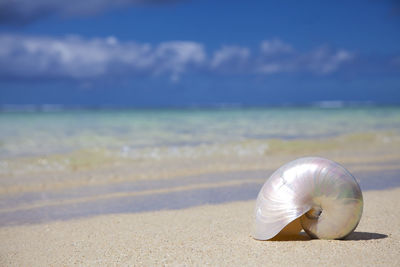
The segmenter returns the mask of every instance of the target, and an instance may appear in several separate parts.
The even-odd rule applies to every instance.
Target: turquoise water
[[[87,149],[100,149],[114,153],[119,153],[123,156],[137,156],[139,150],[154,148],[167,148],[171,150],[192,147],[210,144],[227,144],[249,140],[280,139],[308,139],[330,137],[351,133],[362,133],[374,131],[386,131],[399,133],[400,129],[400,108],[396,107],[388,108],[372,107],[368,108],[345,108],[337,109],[303,108],[238,109],[220,110],[216,109],[190,110],[103,110],[81,111],[32,112],[18,113],[6,112],[0,113],[0,159],[23,157],[33,157],[67,153]]]
[[[400,108],[384,107],[331,109],[313,108],[228,109],[174,110],[99,110],[16,113],[8,112],[0,113],[0,226],[36,223],[118,213],[126,213],[186,208],[193,206],[255,199],[262,185],[271,173],[285,162],[304,155],[320,155],[336,160],[350,169],[360,182],[362,190],[387,188],[399,186]]]

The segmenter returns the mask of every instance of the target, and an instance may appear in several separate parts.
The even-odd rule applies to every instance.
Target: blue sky
[[[342,101],[359,102],[370,101],[385,104],[400,104],[400,5],[395,1],[219,1],[104,0],[70,1],[47,0],[5,0],[0,3],[0,104],[22,104],[103,105],[147,107],[232,104],[257,105],[307,104],[320,101]]]

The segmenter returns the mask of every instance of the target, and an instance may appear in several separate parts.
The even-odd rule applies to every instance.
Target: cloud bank
[[[38,37],[11,35],[2,35],[0,39],[0,77],[21,79],[34,78],[44,79],[49,78],[70,78],[74,79],[95,78],[113,75],[147,75],[168,74],[173,79],[177,79],[181,73],[188,69],[193,69],[205,61],[205,53],[202,45],[194,42],[187,42],[175,41],[162,43],[155,47],[148,44],[140,44],[133,42],[120,43],[117,39],[113,37],[94,39],[84,39],[74,36],[62,38]]]
[[[322,47],[306,52],[298,52],[290,45],[278,40],[263,41],[258,49],[254,51],[247,47],[233,46],[224,46],[208,55],[202,43],[187,41],[174,41],[164,42],[154,45],[129,41],[121,42],[114,37],[90,39],[82,38],[78,36],[69,36],[61,38],[4,34],[0,36],[0,79],[11,79],[15,80],[32,79],[66,79],[85,80],[116,76],[167,76],[172,80],[176,81],[186,73],[206,72],[230,74],[272,75],[279,73],[303,72],[318,75],[326,75],[338,71],[342,66],[351,61],[354,57],[353,53],[342,49],[334,49]]]
[[[165,4],[175,2],[174,0],[67,0],[69,1],[61,0],[0,0],[0,23],[10,23],[23,24],[38,19],[52,15],[65,16],[80,16],[97,14],[110,9],[130,6],[134,6],[158,4]]]

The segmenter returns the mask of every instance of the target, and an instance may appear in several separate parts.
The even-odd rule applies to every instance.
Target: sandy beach
[[[152,114],[143,113],[88,113],[81,122],[75,114],[30,115],[15,122],[15,115],[3,116],[10,132],[4,132],[0,168],[0,266],[204,266],[305,266],[315,265],[398,266],[400,262],[400,206],[400,139],[397,110],[377,110],[377,115],[368,110],[327,111],[291,109],[287,110],[223,111],[205,111],[201,113],[172,113],[166,117],[177,121],[171,126],[163,113],[148,126]],[[346,240],[311,240],[304,233],[290,240],[270,241],[257,241],[252,238],[253,214],[257,194],[270,175],[283,164],[303,156],[321,156],[338,162],[351,172],[359,183],[364,194],[364,212],[358,227]],[[231,116],[235,118],[222,128],[215,116],[226,119]],[[294,135],[286,130],[299,120],[294,117],[300,113],[303,117],[291,131],[305,136]],[[27,123],[35,115],[43,130]],[[76,123],[75,130],[65,126],[62,120]],[[308,123],[308,117],[322,117],[314,124]],[[287,114],[280,120],[270,121],[271,115],[277,116]],[[354,116],[355,125],[348,124],[348,116]],[[197,115],[200,122],[195,125],[189,125]],[[262,120],[271,124],[260,124],[256,118],[262,115]],[[125,119],[116,122],[112,118],[117,115]],[[43,148],[41,140],[49,140]],[[196,132],[199,127],[203,127],[203,132]],[[231,133],[226,141],[225,132]]]
[[[355,232],[345,240],[310,240],[305,236],[299,236],[298,240],[280,241],[256,241],[251,237],[252,215],[255,201],[236,202],[217,205],[206,205],[186,209],[130,214],[120,214],[106,215],[89,218],[32,225],[6,227],[0,228],[0,266],[65,266],[78,265],[101,266],[131,265],[140,266],[183,265],[241,266],[245,265],[258,266],[309,266],[313,265],[346,266],[398,266],[400,262],[400,214],[396,211],[400,210],[400,188],[389,190],[364,192],[365,209],[362,219]]]

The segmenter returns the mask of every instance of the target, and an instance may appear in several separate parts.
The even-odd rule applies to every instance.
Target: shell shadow
[[[278,235],[268,241],[308,241],[312,239],[304,232],[300,232],[299,234],[286,236],[282,236]]]
[[[353,241],[370,240],[383,239],[388,237],[389,236],[385,234],[366,232],[357,232],[357,231],[352,233],[343,240],[346,241]]]
[[[337,240],[340,241],[355,241],[370,240],[383,239],[388,237],[389,236],[385,234],[366,232],[356,232],[358,231],[351,233],[350,235],[343,239]],[[277,236],[269,240],[270,241],[305,241],[316,240],[311,238],[306,234],[307,233],[302,232],[297,235],[287,236]]]

